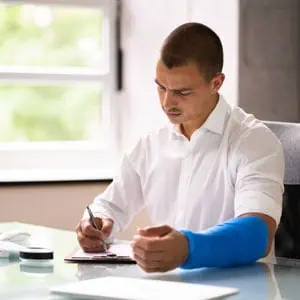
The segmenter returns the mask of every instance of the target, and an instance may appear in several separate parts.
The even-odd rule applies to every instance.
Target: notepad
[[[109,299],[154,300],[163,300],[167,299],[178,300],[186,299],[193,300],[202,300],[217,299],[221,297],[232,295],[237,293],[239,289],[233,288],[197,284],[193,284],[178,282],[165,281],[150,279],[144,279],[126,278],[109,276],[107,277],[83,281],[52,288],[51,292],[58,295],[61,295],[77,297],[84,297],[84,299]]]
[[[86,262],[109,263],[135,263],[132,257],[132,251],[131,247],[129,243],[119,242],[121,243],[115,243],[110,245],[108,253],[104,252],[99,253],[88,253],[84,252],[81,248],[76,248],[72,253],[65,257],[65,261],[72,262]]]

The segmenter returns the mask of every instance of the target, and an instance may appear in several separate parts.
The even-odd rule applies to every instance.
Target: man
[[[94,230],[86,214],[77,227],[78,241],[86,252],[103,251],[102,241],[125,227],[136,213],[146,206],[153,223],[161,225],[139,229],[132,242],[133,254],[139,266],[147,272],[163,272],[176,268],[222,267],[250,263],[265,256],[270,252],[275,232],[281,216],[282,203],[284,164],[282,147],[275,135],[259,121],[239,108],[231,108],[219,93],[225,77],[222,73],[223,59],[223,51],[220,39],[210,28],[198,23],[189,23],[180,26],[171,33],[164,42],[157,65],[155,80],[162,108],[170,120],[170,125],[141,139],[130,153],[125,156],[122,162],[119,173],[105,192],[97,197],[91,207],[101,231]]]

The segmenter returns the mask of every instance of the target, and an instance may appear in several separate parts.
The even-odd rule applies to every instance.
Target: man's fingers
[[[112,231],[113,226],[113,222],[109,219],[103,219],[102,224],[101,231],[106,238],[109,237]]]
[[[146,251],[143,249],[139,247],[135,246],[134,248],[133,246],[133,253],[137,255],[142,259],[147,262],[156,261],[162,261],[164,257],[164,253],[161,251]]]
[[[103,241],[104,237],[102,232],[94,228],[92,224],[91,224],[89,220],[82,220],[81,223],[81,230],[84,235],[91,238],[97,238]]]
[[[138,247],[144,250],[151,251],[163,251],[164,249],[164,243],[158,238],[154,237],[152,238],[135,235],[132,244],[133,247]]]
[[[85,251],[83,252],[93,253],[104,252],[104,249],[102,244],[98,242],[97,244],[91,244],[85,243],[80,247]]]
[[[145,270],[146,268],[149,269],[158,268],[162,267],[162,263],[158,261],[149,261],[145,260],[138,255],[136,254],[134,254],[134,258],[138,264],[142,266]]]
[[[79,231],[77,234],[78,241],[82,249],[86,250],[86,249],[91,251],[89,252],[103,251],[103,245],[101,240],[97,239],[92,239],[88,237],[86,237],[83,233]]]
[[[151,262],[143,260],[143,259],[136,254],[134,254],[134,258],[137,262],[139,264],[143,265],[144,267],[151,268],[157,268],[161,267],[161,262],[155,261],[151,261]]]
[[[89,219],[81,220],[79,224],[78,224],[76,228],[77,236],[78,241],[82,249],[86,252],[103,252],[104,250],[103,241],[111,234],[113,223],[113,221],[106,219],[101,220],[100,218],[96,218],[97,225],[99,229],[103,229],[103,232],[94,228]],[[109,248],[109,245],[106,246]]]
[[[102,218],[100,218],[96,217],[95,220],[97,227],[97,228],[101,229],[103,225],[103,221]]]
[[[138,266],[146,272],[148,273],[161,272],[167,272],[170,268],[167,266],[161,265],[161,264],[156,266],[152,265],[148,265],[143,262],[143,261],[136,258],[136,259]]]
[[[77,233],[77,238],[80,245],[82,249],[86,252],[102,252],[104,251],[103,242],[101,239],[97,238],[92,238],[85,236],[81,230],[81,227],[77,227],[76,229]],[[109,246],[111,245],[107,245],[107,248],[111,247]]]
[[[100,247],[92,248],[86,248],[88,247],[81,248],[85,251],[83,252],[90,253],[96,253],[103,252],[104,250],[102,246],[98,246]]]
[[[142,235],[143,236],[153,237],[156,236],[161,237],[166,235],[172,231],[172,229],[170,226],[166,225],[162,225],[160,226],[155,226],[142,228],[138,229],[138,234]]]
[[[85,245],[81,248],[85,251],[83,252],[92,253],[104,252],[105,250],[102,242],[97,241],[97,243],[96,244],[92,244],[91,248],[89,245],[85,244],[83,244]],[[108,250],[110,246],[108,244],[107,246]]]
[[[145,252],[141,249],[135,248],[135,251],[133,252],[133,256],[137,263],[144,271],[148,273],[161,272],[166,272],[170,270],[176,268],[173,266],[171,266],[169,261],[164,261],[163,256],[163,252]],[[146,255],[144,254],[147,253]]]

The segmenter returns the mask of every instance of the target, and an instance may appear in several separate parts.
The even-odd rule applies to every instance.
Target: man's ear
[[[218,92],[222,85],[225,79],[225,75],[222,73],[218,73],[211,81],[211,88],[212,94],[214,94],[218,93]]]

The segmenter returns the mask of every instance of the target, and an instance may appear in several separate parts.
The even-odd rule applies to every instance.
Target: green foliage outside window
[[[0,5],[0,66],[27,67],[40,67],[46,70],[53,68],[67,68],[71,67],[80,68],[101,68],[103,59],[101,48],[102,18],[101,11],[93,9],[28,5],[7,5]],[[17,141],[91,140],[97,138],[100,130],[101,84],[68,84],[64,83],[52,85],[46,83],[40,84],[25,84],[21,82],[14,82],[10,83],[0,83],[0,142]]]

